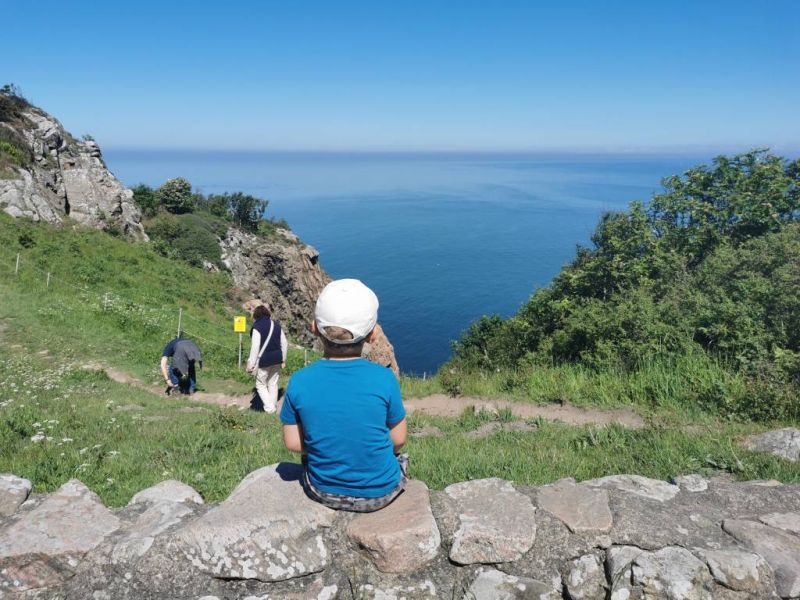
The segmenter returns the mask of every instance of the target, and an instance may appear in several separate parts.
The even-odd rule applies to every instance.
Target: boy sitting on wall
[[[284,443],[288,450],[304,454],[303,487],[310,498],[330,508],[360,512],[375,511],[391,503],[404,489],[407,479],[407,455],[395,456],[406,440],[406,419],[398,381],[391,370],[361,358],[362,346],[370,340],[377,322],[378,300],[375,294],[357,279],[344,279],[328,283],[317,300],[312,331],[323,341],[324,358],[294,373],[288,386],[280,414]]]

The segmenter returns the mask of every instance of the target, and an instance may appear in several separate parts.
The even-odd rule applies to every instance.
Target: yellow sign
[[[246,330],[246,316],[235,316],[234,319],[234,332],[239,333],[244,333]]]

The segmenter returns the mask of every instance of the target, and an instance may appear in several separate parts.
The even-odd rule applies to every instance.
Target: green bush
[[[185,179],[179,177],[167,181],[158,188],[155,193],[159,204],[165,208],[168,212],[175,214],[191,213],[195,205],[195,197],[192,192],[191,184]]]
[[[143,215],[151,217],[156,215],[161,202],[154,189],[144,184],[138,184],[132,188],[134,201],[142,211]]]
[[[162,213],[154,218],[145,222],[146,231],[151,238],[157,252],[169,258],[180,259],[194,266],[202,266],[206,262],[219,266],[221,259],[221,250],[219,244],[219,238],[225,235],[227,224],[216,218],[207,215],[195,214],[174,215],[169,213]]]
[[[800,352],[800,171],[800,161],[789,162],[760,150],[737,156],[716,158],[712,167],[694,167],[683,176],[664,179],[665,192],[655,196],[649,204],[633,203],[627,212],[604,214],[592,237],[593,248],[580,248],[575,259],[556,276],[550,286],[536,291],[513,318],[483,317],[468,329],[454,347],[456,359],[468,367],[482,369],[513,368],[522,364],[580,364],[596,370],[615,369],[632,370],[655,355],[684,355],[699,347],[748,377],[753,391],[743,400],[720,399],[711,392],[697,401],[727,406],[731,414],[773,419],[792,412],[791,399],[800,389],[793,357]]]

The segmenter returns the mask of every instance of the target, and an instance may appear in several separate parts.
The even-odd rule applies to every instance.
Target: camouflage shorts
[[[308,477],[308,471],[304,464],[303,475],[301,480],[304,491],[309,498],[332,509],[356,512],[373,512],[383,508],[391,503],[404,491],[408,478],[408,470],[409,458],[408,454],[399,454],[397,458],[401,471],[401,478],[397,486],[390,492],[383,496],[375,498],[367,498],[343,495],[324,492],[315,488]]]

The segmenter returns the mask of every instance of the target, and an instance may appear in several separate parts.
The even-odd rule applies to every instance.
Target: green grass
[[[70,478],[79,478],[112,506],[124,506],[136,491],[165,479],[176,478],[197,488],[207,501],[221,501],[249,471],[279,461],[297,461],[282,446],[279,423],[275,416],[203,405],[203,412],[181,413],[181,407],[201,405],[185,400],[160,397],[110,381],[104,373],[53,363],[47,359],[2,349],[0,359],[0,472],[11,472],[32,480],[36,492],[52,491]],[[711,420],[688,427],[651,427],[632,431],[621,427],[579,428],[540,422],[534,432],[502,432],[477,440],[464,435],[488,420],[467,411],[459,420],[411,415],[411,431],[430,424],[442,429],[442,437],[410,438],[407,448],[412,458],[412,475],[436,489],[466,479],[501,477],[523,484],[540,484],[570,476],[580,480],[615,473],[636,473],[662,479],[687,472],[729,472],[740,478],[774,478],[786,482],[800,482],[800,465],[740,449],[735,441],[742,435],[762,429],[752,424],[720,424]],[[141,410],[118,410],[132,403],[141,406]]]
[[[11,472],[31,479],[37,492],[51,491],[73,477],[82,480],[112,506],[124,505],[136,491],[170,477],[195,486],[209,502],[223,499],[248,472],[276,461],[297,460],[283,449],[277,417],[205,405],[202,412],[180,412],[181,407],[200,406],[184,399],[160,397],[109,380],[103,372],[81,368],[91,362],[120,368],[147,381],[158,381],[157,366],[164,343],[175,333],[178,307],[183,309],[184,328],[197,336],[206,356],[206,368],[199,377],[205,389],[239,394],[251,389],[253,379],[236,368],[237,336],[231,330],[238,300],[226,274],[212,274],[160,256],[147,244],[128,242],[101,232],[70,226],[57,228],[0,217],[0,472]],[[583,479],[616,473],[635,473],[660,478],[691,472],[729,472],[740,478],[774,478],[787,482],[800,482],[800,465],[740,449],[736,443],[742,436],[785,423],[755,424],[730,420],[719,409],[719,396],[738,393],[740,382],[712,362],[690,357],[673,362],[653,361],[634,373],[596,372],[575,367],[531,367],[522,371],[485,374],[443,371],[428,380],[402,378],[405,397],[458,390],[464,394],[532,402],[566,401],[582,406],[612,407],[632,406],[648,416],[649,426],[641,430],[582,428],[540,422],[533,432],[501,432],[478,440],[465,435],[487,419],[468,412],[458,419],[411,415],[412,430],[431,424],[443,430],[442,437],[411,438],[412,475],[436,489],[460,480],[499,476],[524,484],[540,484],[568,476]],[[303,351],[290,352],[290,371],[303,365]],[[21,252],[21,272],[14,276],[15,253]],[[138,404],[142,410],[120,411],[119,406]],[[46,272],[52,273],[50,286],[46,286]],[[508,411],[497,419],[512,419]]]
[[[157,366],[162,348],[177,332],[179,308],[182,312],[182,327],[204,352],[204,369],[200,377],[200,385],[243,393],[252,385],[252,377],[238,369],[238,335],[233,332],[233,315],[242,313],[229,276],[225,273],[211,274],[178,261],[159,256],[150,245],[123,240],[98,231],[81,228],[59,228],[17,220],[0,213],[0,275],[6,283],[0,286],[0,316],[12,324],[6,335],[9,343],[23,343],[34,352],[45,349],[68,359],[99,362],[121,368],[146,380],[159,380]],[[290,372],[303,366],[303,350],[290,350],[287,364]],[[13,275],[17,251],[21,257],[19,275]],[[47,272],[52,278],[47,286]],[[244,339],[244,352],[249,348]]]
[[[556,403],[567,403],[581,407],[612,408],[633,407],[642,414],[668,416],[677,412],[687,418],[693,418],[711,411],[721,418],[726,418],[724,397],[741,397],[746,391],[744,380],[739,376],[727,370],[713,358],[699,351],[695,356],[663,357],[649,361],[633,371],[613,370],[597,371],[580,365],[536,366],[491,372],[483,371],[464,371],[449,363],[435,375],[425,380],[414,378],[403,378],[401,384],[404,394],[409,397],[422,396],[437,393],[487,398],[497,398],[541,404]]]

